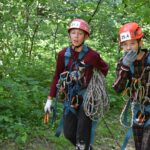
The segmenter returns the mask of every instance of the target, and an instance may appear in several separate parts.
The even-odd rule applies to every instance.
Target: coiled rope
[[[149,65],[148,67],[145,67],[139,79],[136,79],[132,80],[130,87],[127,87],[128,83],[127,81],[126,88],[123,92],[122,94],[123,98],[126,102],[126,104],[123,109],[120,116],[120,122],[122,126],[123,124],[123,126],[128,128],[132,127],[133,123],[133,110],[136,103],[142,104],[141,105],[141,109],[142,113],[144,111],[144,107],[143,107],[146,102],[150,102],[150,99],[148,98],[148,94],[150,83],[150,73],[149,71],[150,69]],[[141,86],[141,79],[143,78],[145,71],[148,71],[149,72],[148,74],[148,82],[146,84],[146,90],[145,88],[142,84]],[[136,91],[134,97],[131,95],[133,95],[132,92],[132,88]],[[131,108],[129,111],[129,107],[131,106]]]
[[[86,115],[92,119],[90,120],[96,121],[100,119],[104,114],[104,111],[108,109],[109,103],[108,96],[106,92],[105,85],[105,78],[103,74],[101,72],[94,69],[92,78],[91,79],[87,88],[85,95],[83,104],[84,106],[84,110]]]

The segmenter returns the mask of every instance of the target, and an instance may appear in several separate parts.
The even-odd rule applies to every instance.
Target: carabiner
[[[49,113],[47,111],[44,116],[44,123],[47,124],[48,124],[49,120]]]

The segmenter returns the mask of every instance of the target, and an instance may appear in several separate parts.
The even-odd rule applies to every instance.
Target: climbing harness
[[[125,106],[122,111],[120,117],[120,121],[123,126],[129,128],[129,129],[125,137],[121,150],[125,150],[126,147],[129,139],[131,136],[133,132],[132,125],[133,127],[133,123],[138,124],[136,125],[147,127],[145,126],[150,125],[150,107],[148,107],[144,104],[148,103],[150,104],[149,92],[150,88],[150,66],[147,64],[150,64],[150,56],[148,53],[147,57],[145,65],[144,63],[144,68],[141,74],[140,78],[137,79],[132,77],[132,80],[130,85],[128,88],[128,83],[130,82],[127,82],[126,87],[122,95],[123,95],[124,100],[127,101]],[[143,78],[144,74],[148,74],[148,80],[145,87],[142,85],[141,81]],[[129,108],[131,105],[131,111],[130,109],[131,115],[130,120],[128,116],[129,114]],[[131,70],[132,71],[133,71],[132,67]]]
[[[83,49],[79,54],[77,61],[73,62],[72,66],[75,65],[76,66],[76,70],[72,70],[72,67],[68,70],[68,69],[62,73],[61,72],[60,76],[57,86],[56,84],[58,91],[58,98],[62,99],[63,103],[66,100],[70,99],[70,103],[75,104],[75,100],[77,104],[78,102],[78,93],[81,89],[81,84],[82,84],[80,80],[83,76],[82,76],[81,72],[83,68],[89,67],[89,65],[84,64],[81,60],[88,51],[88,50],[87,46],[83,45]],[[69,46],[66,50],[65,55],[65,67],[66,69],[69,62],[70,57],[71,59],[71,51]],[[74,106],[77,107],[77,105]]]
[[[141,112],[143,112],[144,108],[144,104],[147,102],[150,102],[150,97],[149,99],[148,94],[150,83],[150,71],[149,71],[148,76],[148,82],[146,84],[146,91],[143,85],[141,83],[141,79],[142,79],[145,72],[146,71],[148,70],[150,70],[150,67],[148,66],[146,67],[145,67],[139,79],[132,78],[132,81],[130,87],[128,87],[128,83],[130,82],[127,82],[126,87],[122,94],[123,97],[126,102],[127,99],[127,102],[121,113],[120,117],[120,121],[123,126],[126,127],[132,127],[133,123],[133,110],[134,106],[136,103],[140,104],[141,108]],[[130,124],[129,126],[128,117],[128,110],[131,105],[131,117]]]
[[[66,115],[70,111],[76,115],[77,115],[77,111],[79,108],[79,103],[80,99],[79,95],[80,96],[84,97],[83,96],[85,92],[85,89],[82,89],[82,85],[81,80],[82,76],[84,78],[82,75],[81,71],[85,68],[90,66],[81,61],[84,56],[88,51],[89,50],[86,45],[83,45],[83,48],[81,52],[79,53],[78,58],[75,62],[74,60],[70,68],[71,69],[67,69],[67,66],[71,57],[71,51],[70,47],[67,48],[65,54],[65,65],[66,71],[60,74],[60,77],[57,85],[58,91],[57,93],[59,98],[62,93],[63,95],[63,102],[64,106],[63,111],[64,111],[63,115]],[[56,131],[56,136],[60,136],[61,133],[63,128],[63,116],[62,117],[60,123]],[[74,70],[73,68],[73,64],[75,68]]]
[[[106,92],[105,85],[105,80],[104,76],[101,72],[94,69],[92,78],[91,79],[86,91],[83,104],[84,104],[84,110],[87,116],[91,118],[91,120],[96,121],[97,121],[104,115],[104,111],[108,108],[109,103],[108,98],[108,96]]]

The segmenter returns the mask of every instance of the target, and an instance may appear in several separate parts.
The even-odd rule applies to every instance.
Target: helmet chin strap
[[[141,47],[139,47],[138,50],[137,55],[140,53],[141,49]]]
[[[72,45],[74,46],[74,49],[79,48],[82,46],[83,46],[84,42],[79,45],[77,46]]]
[[[139,54],[141,50],[140,41],[139,39],[138,44],[138,49],[137,56]]]

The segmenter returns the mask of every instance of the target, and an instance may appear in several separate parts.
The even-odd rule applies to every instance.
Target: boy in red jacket
[[[81,19],[74,19],[70,24],[68,31],[71,44],[69,48],[64,48],[59,52],[57,62],[56,68],[53,80],[51,85],[50,90],[46,104],[44,108],[45,112],[51,112],[51,108],[52,100],[56,95],[57,91],[57,87],[59,87],[60,91],[64,93],[65,101],[64,105],[63,120],[63,129],[65,137],[74,145],[75,145],[77,150],[91,150],[90,141],[92,122],[90,118],[86,116],[82,106],[84,92],[88,85],[93,73],[94,68],[101,71],[106,77],[108,70],[108,66],[96,51],[89,47],[84,44],[85,40],[89,37],[90,33],[90,29],[88,23]],[[58,82],[62,79],[64,79],[62,83]]]

